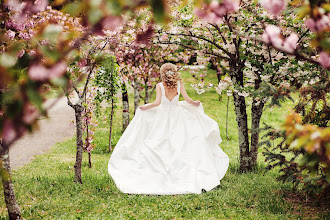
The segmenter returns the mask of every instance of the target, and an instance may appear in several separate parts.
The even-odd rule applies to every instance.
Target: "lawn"
[[[229,140],[227,140],[225,133],[226,103],[227,97],[223,97],[221,102],[214,89],[199,95],[190,87],[190,83],[194,81],[187,72],[182,72],[182,76],[187,92],[194,99],[202,101],[205,113],[218,122],[223,142],[220,146],[228,155],[230,159],[230,168],[219,186],[209,192],[196,195],[151,196],[147,195],[131,195],[120,193],[107,171],[107,164],[111,155],[106,151],[108,144],[108,124],[101,120],[95,134],[95,141],[96,147],[92,154],[93,167],[88,169],[88,159],[85,153],[82,171],[82,185],[73,183],[74,172],[73,167],[75,159],[75,138],[54,145],[50,152],[37,157],[33,162],[13,172],[13,179],[15,186],[16,194],[24,219],[31,219],[229,219],[290,219],[313,218],[329,219],[330,216],[326,210],[312,206],[307,206],[303,203],[291,199],[286,195],[297,195],[290,184],[276,181],[277,171],[264,172],[266,164],[260,150],[258,162],[260,168],[253,173],[242,174],[237,172],[239,154],[237,132],[234,109],[231,96],[229,107]],[[292,104],[288,101],[280,108],[267,108],[261,120],[274,126],[279,125],[289,111]],[[119,100],[114,119],[114,131],[113,144],[117,142],[121,134],[121,103]],[[0,219],[7,219],[7,213],[4,201],[1,196],[0,201]],[[217,83],[214,72],[209,72],[208,80]],[[131,115],[133,110],[133,95],[129,94]]]

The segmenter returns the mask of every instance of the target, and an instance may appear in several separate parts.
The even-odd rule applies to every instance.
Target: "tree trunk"
[[[251,149],[250,153],[251,159],[251,167],[253,168],[257,166],[258,149],[259,137],[259,133],[260,133],[258,129],[259,129],[261,117],[263,112],[264,102],[258,98],[259,99],[253,98],[251,110],[252,121],[251,122]]]
[[[237,92],[233,92],[235,93],[233,94],[235,107],[236,119],[238,127],[239,144],[240,154],[240,171],[244,172],[249,171],[251,170],[249,161],[250,161],[249,143],[248,128],[247,117],[246,108],[245,97],[241,96],[239,96]]]
[[[246,108],[245,97],[239,95],[237,91],[234,91],[233,94],[236,117],[238,129],[239,142],[240,156],[240,166],[239,170],[242,172],[246,172],[251,170],[250,161],[249,137],[248,132],[248,125]],[[230,64],[230,74],[233,84],[237,87],[243,87],[243,72],[241,67],[245,67],[243,65],[239,65],[232,61]]]
[[[12,182],[11,175],[11,171],[9,155],[9,148],[4,146],[4,143],[0,142],[1,153],[2,152],[3,152],[1,156],[2,163],[2,167],[4,170],[1,175],[4,193],[4,197],[6,205],[8,211],[8,215],[10,220],[17,219],[22,219],[21,217],[20,208],[17,203],[14,190],[14,186]]]
[[[125,84],[123,82],[122,87],[122,97],[123,109],[123,113],[122,117],[123,117],[122,127],[123,133],[127,127],[129,123],[129,103],[127,89]]]
[[[221,76],[220,73],[217,72],[217,74],[218,84],[219,84],[221,80]],[[222,99],[222,97],[219,93],[219,101],[223,100]]]
[[[111,102],[111,106],[110,121],[109,136],[109,146],[108,148],[110,153],[112,150],[112,143],[111,145],[112,133],[113,122],[114,106],[114,100],[112,97]]]
[[[227,140],[231,139],[228,137],[228,119],[229,105],[229,97],[227,94],[227,102],[226,117],[226,134]]]
[[[148,82],[148,77],[145,81],[145,95],[144,104],[148,104],[150,100],[149,99],[149,88],[147,84]]]
[[[136,111],[139,106],[140,100],[139,85],[138,79],[135,76],[134,81],[134,115]]]
[[[86,137],[86,141],[87,145],[85,149],[86,150],[88,149],[90,144],[89,141],[89,126],[87,120],[86,121],[86,125],[85,123],[86,129],[86,135],[87,133]],[[88,150],[88,156],[89,168],[92,168],[91,155],[91,154]]]
[[[74,166],[75,172],[75,176],[74,181],[77,183],[82,183],[81,174],[81,170],[83,151],[83,143],[82,132],[83,134],[82,127],[82,115],[83,107],[77,104],[74,106],[76,121],[76,143],[77,147],[76,156],[76,161]]]
[[[91,153],[89,151],[88,153],[88,157],[89,161],[88,159],[89,163],[89,168],[92,168]]]

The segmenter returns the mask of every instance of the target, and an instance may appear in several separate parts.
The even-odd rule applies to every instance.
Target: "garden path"
[[[75,125],[70,125],[70,121],[75,119],[74,111],[67,103],[66,97],[63,97],[58,100],[54,99],[48,100],[44,105],[49,106],[56,101],[55,105],[54,105],[49,109],[48,114],[49,117],[41,117],[38,122],[39,128],[35,130],[32,134],[28,133],[16,142],[10,149],[9,155],[12,169],[17,169],[22,166],[32,161],[34,156],[42,154],[47,152],[52,146],[58,142],[62,142],[66,139],[73,137],[75,133]]]

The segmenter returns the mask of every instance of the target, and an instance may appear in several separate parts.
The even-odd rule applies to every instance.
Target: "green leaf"
[[[65,6],[62,10],[64,13],[67,13],[71,15],[72,16],[76,16],[81,12],[83,7],[82,5],[83,3],[79,1],[75,1],[75,2],[69,4]]]
[[[90,23],[94,25],[99,22],[103,15],[102,11],[98,8],[93,8],[89,10],[88,13],[88,19]]]
[[[329,37],[324,39],[320,42],[320,45],[323,49],[327,51],[330,50],[330,38]]]
[[[151,0],[150,3],[151,6],[153,10],[154,17],[157,23],[166,23],[167,16],[165,12],[165,4],[166,4],[164,0]]]
[[[306,4],[302,5],[302,6],[295,9],[296,13],[297,14],[299,19],[302,19],[303,18],[310,13],[310,8],[308,4]]]
[[[59,35],[62,31],[63,30],[61,26],[60,25],[50,24],[45,28],[45,29],[43,33],[43,37],[49,40],[50,42],[54,43],[56,42]]]
[[[330,12],[330,3],[325,3],[327,4],[323,4],[322,6],[325,10],[326,12]]]
[[[58,51],[58,50],[51,49],[51,48],[47,46],[43,46],[42,48],[41,46],[41,49],[44,55],[48,58],[55,63],[55,62],[61,58],[61,54]]]
[[[65,77],[61,77],[59,78],[55,78],[51,79],[51,83],[56,86],[61,87],[63,87],[64,88],[67,84],[68,81],[67,80]]]
[[[0,65],[6,68],[8,68],[14,66],[17,60],[17,57],[13,55],[6,53],[4,53],[0,55]]]
[[[29,84],[28,82],[27,91],[27,95],[31,103],[32,103],[40,109],[42,109],[42,105],[43,101],[42,98],[36,89],[33,83],[31,81]]]

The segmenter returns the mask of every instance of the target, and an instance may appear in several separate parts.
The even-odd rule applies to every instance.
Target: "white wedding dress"
[[[184,101],[179,101],[180,88],[176,89],[178,93],[171,102],[165,95],[164,85],[160,83],[162,94],[161,103],[158,107],[143,111],[138,108],[134,117],[118,142],[111,156],[108,166],[108,170],[118,188],[124,193],[137,194],[153,194],[162,195],[195,193],[200,194],[203,189],[208,191],[220,184],[220,181],[227,171],[229,163],[229,158],[221,149],[218,145],[222,142],[217,122],[206,115],[201,104],[197,107],[190,104]]]

